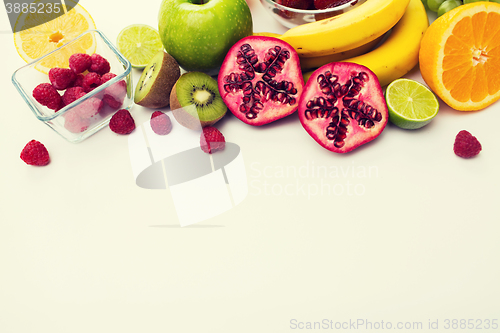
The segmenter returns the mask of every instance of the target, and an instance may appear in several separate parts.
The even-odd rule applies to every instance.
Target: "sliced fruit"
[[[159,51],[151,60],[146,67],[143,72],[136,87],[134,97],[134,102],[139,105],[150,108],[161,108],[169,105],[171,91],[177,80],[180,76],[180,69],[178,64],[174,58],[164,51]]]
[[[227,108],[220,95],[216,80],[207,74],[200,72],[189,72],[181,76],[175,84],[170,96],[170,107],[175,118],[181,125],[194,130],[213,125],[223,117],[227,113]]]
[[[389,121],[399,127],[405,129],[418,129],[428,124],[437,114],[439,110],[439,103],[435,95],[424,85],[416,81],[408,79],[398,79],[389,84],[386,89],[385,95],[389,113]]]
[[[376,138],[384,129],[388,120],[388,109],[380,85],[375,74],[367,67],[351,63],[335,62],[321,67],[312,74],[305,87],[299,101],[299,118],[304,128],[312,138],[325,148],[331,151],[339,153],[346,153]]]
[[[218,87],[224,102],[235,116],[245,123],[256,126],[264,125],[289,115],[297,110],[297,102],[302,92],[304,85],[297,53],[290,45],[277,38],[257,36],[251,36],[238,41],[228,52],[220,70],[218,78]]]
[[[163,50],[163,45],[157,30],[147,25],[141,24],[134,24],[126,27],[120,32],[117,38],[117,48],[131,63],[132,67],[143,69],[159,51]]]
[[[46,22],[47,18],[50,14],[36,12],[27,14],[24,21],[17,21],[14,30],[19,32],[14,33],[14,41],[16,49],[19,54],[26,62],[30,62],[43,56],[53,51],[64,44],[72,40],[87,30],[96,28],[94,21],[88,12],[78,3],[73,9],[51,21]],[[37,64],[36,69],[44,73],[48,73],[51,68],[55,67],[68,68],[68,60],[71,55],[75,53],[84,53],[91,54],[95,52],[96,45],[92,34],[88,34],[83,38],[78,41],[69,45],[62,50],[44,59],[41,63]],[[32,25],[36,24],[40,21],[40,24],[29,29],[22,30],[22,26],[26,20]]]
[[[460,6],[436,19],[427,30],[422,40],[419,56],[421,74],[428,86],[447,104],[454,109],[462,111],[481,110],[500,99],[500,55],[499,51],[500,41],[500,4],[488,2],[477,2]]]

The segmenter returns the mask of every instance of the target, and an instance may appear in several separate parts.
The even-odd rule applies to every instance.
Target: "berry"
[[[135,123],[129,111],[125,109],[120,109],[113,115],[110,121],[109,126],[112,131],[118,134],[130,134],[135,128]]]
[[[60,109],[63,104],[62,99],[60,95],[57,91],[51,84],[47,83],[43,83],[35,87],[32,94],[36,101],[45,106],[51,109],[56,111]]]
[[[470,158],[475,156],[479,154],[482,149],[480,142],[466,130],[461,130],[457,135],[455,139],[454,146],[453,148],[456,155],[463,158]]]
[[[50,159],[49,154],[45,146],[41,142],[34,140],[30,140],[32,141],[28,142],[22,151],[20,157],[23,161],[29,165],[40,166],[44,166],[50,163]]]
[[[89,127],[90,123],[90,119],[88,118],[84,118],[80,117],[76,111],[77,110],[71,110],[67,112],[66,112],[64,116],[65,116],[65,120],[64,127],[69,131],[73,133],[79,133],[83,132]]]
[[[67,68],[59,68],[55,67],[50,69],[48,75],[49,75],[49,79],[54,88],[58,90],[63,90],[71,87],[74,82],[76,78],[76,74],[71,69]]]
[[[100,75],[107,74],[110,70],[110,65],[108,61],[104,58],[98,54],[94,53],[91,57],[91,65],[89,69],[90,72],[94,72]]]
[[[99,74],[93,72],[89,72],[83,79],[83,81],[82,86],[85,92],[89,93],[91,91],[101,85],[101,79]]]
[[[78,53],[71,55],[69,59],[69,67],[77,74],[82,73],[89,69],[92,64],[91,56],[83,53]]]
[[[116,77],[116,74],[110,73],[106,73],[101,76],[101,84],[105,83],[106,82],[115,77]]]
[[[91,118],[98,114],[102,108],[104,104],[103,101],[96,97],[90,97],[73,108],[74,111],[82,118]]]
[[[277,3],[287,7],[299,9],[308,9],[312,7],[313,0],[276,0]]]
[[[225,149],[225,139],[221,132],[214,127],[208,126],[203,128],[203,131],[200,137],[200,145],[202,150],[206,153],[210,153],[217,151]]]
[[[76,78],[73,84],[73,87],[83,87],[83,80],[85,76],[82,74],[76,74]]]
[[[170,133],[172,129],[172,123],[168,115],[160,111],[154,111],[151,117],[150,124],[152,129],[156,134],[161,135],[166,135]]]
[[[122,80],[118,82],[105,89],[104,92],[103,101],[111,107],[111,108],[116,109],[120,108],[124,100],[127,93],[127,86],[126,81]],[[106,76],[107,74],[103,75]]]
[[[62,96],[62,100],[64,104],[64,105],[68,105],[75,101],[76,100],[82,97],[86,94],[82,87],[72,87],[67,89],[66,90]]]

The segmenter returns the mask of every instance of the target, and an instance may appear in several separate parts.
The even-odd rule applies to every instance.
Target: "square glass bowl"
[[[76,38],[48,54],[20,68],[13,73],[12,82],[36,117],[70,142],[76,143],[80,142],[108,125],[113,114],[120,109],[130,109],[133,105],[133,86],[131,71],[131,64],[99,30],[88,30]],[[37,65],[39,66],[50,57],[59,57],[66,60],[66,68],[68,67],[67,60],[71,54],[71,50],[75,43],[81,42],[85,38],[92,38],[95,46],[90,48],[89,54],[97,53],[110,62],[110,72],[117,76],[97,87],[79,99],[57,111],[52,110],[42,105],[35,100],[32,94],[35,87],[42,83],[50,83],[48,75],[38,70]],[[65,91],[58,91],[61,97]]]
[[[273,0],[260,0],[263,6],[269,14],[281,24],[288,28],[293,28],[299,25],[313,22],[336,16],[353,9],[365,2],[367,0],[349,0],[345,3],[331,8],[319,10],[309,10],[297,9],[284,6],[277,3]]]

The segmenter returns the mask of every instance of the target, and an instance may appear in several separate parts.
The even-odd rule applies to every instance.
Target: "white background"
[[[425,330],[429,320],[438,320],[442,332],[445,319],[500,319],[499,168],[498,127],[500,123],[500,103],[476,113],[460,113],[443,105],[434,122],[422,129],[410,132],[389,125],[379,138],[347,155],[334,154],[322,148],[303,130],[296,114],[262,128],[249,127],[230,114],[217,125],[228,140],[240,145],[247,168],[250,191],[248,198],[233,210],[189,228],[180,228],[169,191],[144,190],[135,185],[129,161],[127,138],[105,129],[80,144],[68,143],[35,118],[9,80],[14,70],[24,64],[15,49],[11,32],[0,34],[2,48],[0,146],[0,333],[218,332],[291,332],[290,319],[303,322],[327,320],[344,321],[363,319],[375,322],[423,322]],[[80,3],[92,14],[98,28],[113,41],[123,27],[137,22],[156,26],[160,0],[131,2],[85,0]],[[326,184],[344,186],[343,194],[312,195],[322,179],[309,175],[294,177],[293,173],[279,174],[280,170],[305,170],[307,166],[339,171],[339,177],[325,177]],[[452,148],[456,133],[466,128],[482,142],[483,150],[475,159],[465,160],[454,155]],[[23,146],[33,138],[45,144],[51,154],[51,165],[40,168],[26,165],[18,158]],[[254,31],[282,32],[286,31],[264,12],[258,0],[249,0],[254,20]],[[132,111],[137,124],[147,121],[152,111],[136,106]],[[364,190],[361,195],[347,194],[348,183]],[[6,14],[1,10],[1,30],[9,31]],[[357,172],[371,168],[377,172],[362,178]],[[417,68],[407,76],[421,81]],[[265,194],[265,180],[274,192]],[[287,186],[297,192],[278,193]],[[136,83],[140,72],[133,70]]]

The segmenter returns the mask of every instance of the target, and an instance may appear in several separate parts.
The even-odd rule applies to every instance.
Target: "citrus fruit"
[[[439,108],[439,103],[435,95],[424,85],[416,81],[402,78],[394,81],[387,86],[385,94],[387,104],[389,112],[389,121],[399,127],[406,129],[417,129],[426,125],[437,115]]]
[[[35,12],[27,14],[23,21],[17,21],[14,28],[14,40],[15,46],[19,54],[26,62],[30,62],[47,54],[77,37],[88,29],[95,29],[95,24],[91,16],[81,5],[77,4],[74,8],[62,15],[46,23],[48,14]],[[71,55],[75,53],[94,53],[95,49],[95,41],[91,33],[76,42],[64,48],[59,52],[53,54],[37,64],[35,68],[42,72],[47,73],[52,67],[68,67],[68,60]],[[24,30],[21,29],[25,22],[30,22],[32,28]]]
[[[430,88],[447,104],[454,109],[462,111],[480,110],[500,99],[500,35],[500,4],[488,2],[476,2],[460,6],[444,14],[433,22],[424,34],[419,54],[420,69],[423,78]]]
[[[157,30],[147,25],[141,24],[134,24],[126,27],[120,32],[117,38],[117,49],[130,61],[132,66],[136,68],[145,68],[151,59],[161,50],[163,50],[163,45]]]

